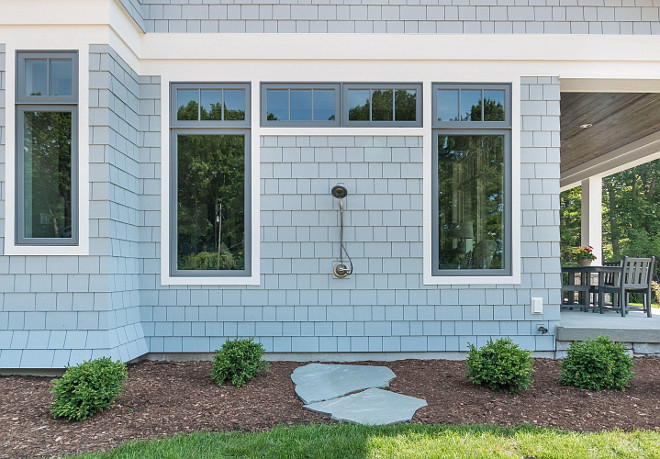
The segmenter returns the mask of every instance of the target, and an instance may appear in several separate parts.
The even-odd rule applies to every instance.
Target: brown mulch
[[[211,362],[143,362],[129,366],[129,377],[124,386],[125,392],[111,408],[83,422],[70,422],[52,419],[50,412],[52,378],[20,376],[0,377],[0,457],[50,456],[111,449],[130,439],[146,439],[196,431],[263,430],[281,424],[332,423],[329,417],[304,410],[290,379],[291,372],[303,363],[289,362],[270,362],[271,372],[259,376],[240,389],[229,385],[217,388],[209,377]],[[397,376],[389,387],[392,391],[426,399],[429,405],[416,413],[412,422],[427,424],[484,424],[511,425],[529,424],[581,431],[594,431],[617,428],[624,430],[639,429],[660,430],[660,357],[635,358],[636,374],[629,390],[592,392],[559,385],[559,361],[535,358],[534,387],[517,396],[476,386],[464,379],[466,365],[464,361],[430,360],[411,360],[369,363],[389,366]]]

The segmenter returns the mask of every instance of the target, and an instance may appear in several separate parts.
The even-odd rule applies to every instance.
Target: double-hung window
[[[432,275],[511,275],[511,107],[510,84],[434,84],[433,90],[432,221]]]
[[[251,272],[250,222],[250,137],[249,84],[224,83],[186,84],[171,84],[170,231],[170,275],[187,277],[249,276]]]
[[[78,187],[78,58],[76,52],[38,52],[25,51],[17,53],[16,116],[16,224],[16,245],[77,245],[79,240]]]

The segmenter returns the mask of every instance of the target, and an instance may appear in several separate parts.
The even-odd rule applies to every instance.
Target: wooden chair
[[[631,293],[639,293],[644,295],[643,306],[643,311],[646,312],[648,317],[652,317],[652,309],[651,284],[656,258],[640,258],[624,257],[622,264],[622,274],[613,276],[613,285],[604,285],[598,288],[597,295],[604,295],[606,292],[612,294],[611,308],[620,311],[622,318],[628,313],[628,295]]]
[[[597,312],[604,313],[600,309],[598,303],[598,285],[591,285],[589,291],[591,299],[591,307],[593,312]],[[618,284],[619,273],[613,272],[608,272],[603,274],[603,284],[606,286],[614,286]],[[622,261],[617,262],[603,262],[602,265],[612,267],[618,267],[622,266]]]

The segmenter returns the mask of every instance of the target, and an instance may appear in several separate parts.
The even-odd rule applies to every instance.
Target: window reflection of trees
[[[504,194],[504,135],[438,135],[438,189],[439,231],[439,269],[504,269],[503,248],[504,228],[503,224]]]
[[[178,270],[241,270],[245,268],[244,186],[245,180],[245,135],[178,135],[177,140],[177,187]]]

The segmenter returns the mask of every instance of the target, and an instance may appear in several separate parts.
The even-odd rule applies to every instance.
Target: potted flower
[[[588,246],[586,247],[582,247],[578,248],[573,251],[573,258],[577,262],[579,266],[589,266],[592,261],[596,259],[596,257],[593,253],[593,246]]]

